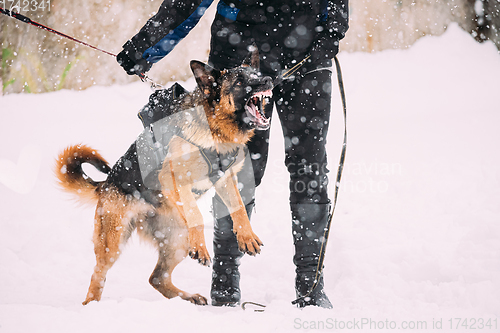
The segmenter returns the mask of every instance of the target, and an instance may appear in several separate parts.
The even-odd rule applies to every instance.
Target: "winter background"
[[[283,140],[278,123],[273,123],[269,165],[262,184],[257,191],[257,209],[252,220],[253,229],[265,243],[262,253],[255,257],[244,256],[241,267],[242,300],[268,305],[263,313],[237,308],[200,307],[178,299],[167,300],[147,283],[156,262],[155,250],[134,236],[108,275],[102,300],[82,307],[95,261],[92,240],[94,206],[79,206],[56,186],[53,167],[57,154],[69,144],[85,143],[98,150],[112,164],[122,155],[141,130],[141,124],[135,113],[146,103],[151,90],[143,83],[104,87],[93,87],[83,91],[64,90],[37,95],[13,94],[0,97],[0,332],[194,332],[295,332],[325,330],[399,332],[407,328],[424,332],[467,332],[472,329],[500,333],[500,177],[498,145],[500,141],[498,92],[500,87],[500,55],[492,42],[480,44],[456,25],[451,25],[441,37],[423,37],[407,50],[390,50],[374,53],[340,53],[348,105],[348,147],[346,164],[326,255],[325,268],[325,288],[334,306],[333,311],[316,308],[297,309],[289,303],[294,297],[294,269],[286,170],[284,166]],[[209,296],[211,270],[187,258],[175,270],[174,283],[183,289]],[[333,110],[329,138],[330,179],[334,179],[343,134],[341,104],[334,80]],[[209,242],[213,229],[206,198],[200,201],[206,212],[206,237]],[[183,85],[194,88],[193,79]]]

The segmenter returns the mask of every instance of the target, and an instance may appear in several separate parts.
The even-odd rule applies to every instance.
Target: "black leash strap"
[[[342,173],[344,165],[347,143],[347,111],[345,94],[343,81],[340,64],[336,56],[334,58],[336,67],[338,83],[343,107],[344,127],[344,136],[342,149],[336,178],[334,199],[332,205],[331,211],[323,237],[318,264],[316,269],[315,282],[309,291],[304,295],[291,302],[293,305],[297,304],[306,303],[306,299],[311,295],[317,286],[322,273],[327,243],[330,230],[337,201]]]
[[[317,286],[322,272],[328,238],[338,197],[340,183],[344,165],[347,145],[347,114],[346,99],[340,63],[337,57],[335,55],[334,60],[337,74],[338,84],[342,102],[344,123],[344,135],[342,149],[337,174],[335,186],[335,192],[330,214],[327,223],[323,237],[318,264],[316,270],[315,281],[312,287],[305,295],[298,298],[291,303],[294,304],[306,304],[306,298],[310,297],[310,296]],[[307,57],[285,72],[274,81],[274,86],[281,84],[286,79],[292,75],[308,60],[310,56]],[[262,307],[262,309],[257,309],[253,312],[264,312],[265,305],[252,302],[244,302],[241,306],[244,311],[247,305],[252,305]]]
[[[285,80],[291,77],[297,70],[301,68],[304,63],[312,56],[309,55],[306,57],[298,63],[293,66],[293,67],[289,69],[284,71],[275,81],[274,84],[275,86],[282,83]]]

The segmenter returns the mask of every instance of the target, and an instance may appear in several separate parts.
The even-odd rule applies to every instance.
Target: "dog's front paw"
[[[194,259],[198,260],[199,263],[205,266],[209,266],[211,261],[209,253],[206,247],[205,242],[203,231],[203,226],[195,226],[197,227],[192,227],[188,229],[189,248],[189,256]]]
[[[189,251],[189,256],[193,259],[198,260],[199,263],[205,266],[210,266],[211,259],[207,249],[205,245],[201,245],[190,246]]]
[[[240,230],[236,232],[236,236],[238,241],[240,251],[248,254],[253,256],[261,252],[261,248],[259,247],[263,246],[262,241],[254,234],[252,230],[246,232],[240,229]]]

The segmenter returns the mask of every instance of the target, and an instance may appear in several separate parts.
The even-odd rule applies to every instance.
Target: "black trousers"
[[[331,105],[331,68],[319,68],[309,71],[306,65],[294,78],[286,81],[274,88],[272,102],[266,110],[266,115],[273,118],[273,104],[276,108],[278,117],[283,130],[285,145],[285,164],[290,175],[290,203],[329,203],[327,190],[328,180],[326,141],[328,131]],[[251,155],[256,187],[259,185],[264,174],[268,158],[269,136],[269,130],[265,131],[256,131],[252,140],[247,144]]]

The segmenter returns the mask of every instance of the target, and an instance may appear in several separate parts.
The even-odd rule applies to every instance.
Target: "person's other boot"
[[[322,273],[322,267],[320,267],[320,256],[324,256],[326,241],[325,237],[329,216],[330,204],[317,204],[310,203],[306,204],[291,204],[292,218],[293,220],[292,227],[295,249],[295,253],[293,261],[296,266],[296,277],[295,286],[297,298],[293,303],[301,307],[313,305],[325,308],[332,308],[332,305],[324,291],[324,283]]]

